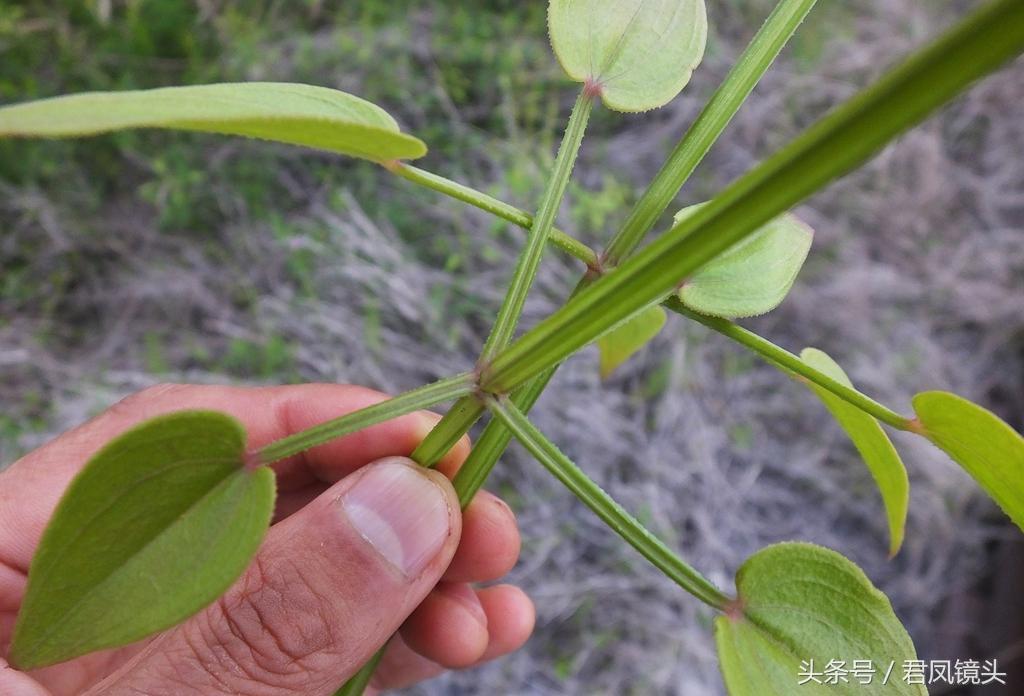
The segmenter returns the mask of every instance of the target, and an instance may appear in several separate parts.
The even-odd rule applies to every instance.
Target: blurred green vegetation
[[[431,146],[426,165],[531,209],[553,155],[563,108],[570,104],[575,88],[565,79],[547,47],[545,3],[490,0],[424,3],[401,0],[335,0],[204,2],[196,0],[0,0],[0,104],[84,91],[137,89],[212,82],[262,80],[304,82],[342,89],[378,103]],[[242,229],[273,238],[289,253],[285,271],[294,298],[315,296],[314,273],[326,262],[308,243],[326,243],[331,232],[307,215],[315,200],[342,212],[353,199],[373,219],[394,229],[417,260],[447,271],[456,281],[425,299],[440,312],[485,320],[489,313],[472,294],[451,289],[484,267],[504,267],[504,249],[521,234],[503,223],[465,217],[454,204],[387,176],[370,165],[324,154],[252,141],[164,131],[135,131],[81,140],[0,142],[0,226],[8,241],[0,247],[0,317],[32,317],[39,344],[71,358],[103,330],[106,309],[89,299],[89,292],[138,253],[138,242],[117,243],[116,236],[157,229],[213,268],[223,268],[229,301],[250,315],[249,326],[261,326],[256,308],[259,292],[230,254]],[[242,380],[291,381],[300,379],[287,338],[270,326],[258,341],[243,339],[214,342],[157,325],[137,335],[132,368],[170,377],[184,369],[200,369]],[[604,228],[633,192],[609,176],[595,191],[574,183],[571,212],[573,223],[590,230]],[[39,390],[40,399],[11,410],[0,423],[0,435],[12,440],[47,416],[45,389],[28,371],[19,377],[19,396]],[[379,351],[379,319],[371,302],[366,311],[366,342]],[[444,235],[428,228],[423,213],[444,205]],[[71,241],[57,245],[47,231],[47,215],[56,216]],[[614,118],[597,118],[593,130],[613,127]]]
[[[99,0],[58,2],[31,0],[17,4],[0,4],[0,104],[86,90],[120,90],[205,82],[267,79],[315,83],[351,91],[384,106],[429,143],[437,158],[462,158],[465,152],[494,136],[509,137],[514,131],[534,134],[549,119],[550,89],[559,76],[546,50],[537,50],[544,41],[544,4],[480,0],[458,3],[417,3],[388,0],[361,2],[258,2],[198,3],[193,0]],[[187,134],[128,133],[79,142],[0,142],[0,178],[11,183],[47,186],[87,170],[88,191],[79,191],[79,202],[96,207],[103,198],[126,190],[138,193],[159,208],[161,224],[175,229],[217,223],[217,204],[204,198],[212,195],[206,159],[211,139]],[[267,193],[275,192],[274,164],[280,164],[281,151],[265,147],[245,150],[246,157],[233,159],[223,173],[253,213],[266,214]],[[332,158],[313,159],[306,174],[327,185],[347,166]]]
[[[460,318],[485,327],[492,311],[466,288],[474,274],[507,266],[506,252],[522,233],[384,174],[371,165],[316,152],[240,139],[160,131],[135,131],[82,140],[54,141],[0,141],[0,229],[8,241],[0,247],[0,317],[31,317],[38,344],[71,359],[102,331],[110,308],[90,299],[89,291],[140,253],[134,233],[158,231],[209,267],[224,270],[219,290],[262,338],[213,341],[157,324],[135,336],[131,368],[169,377],[194,368],[243,380],[288,381],[302,379],[285,337],[255,316],[261,293],[233,254],[243,233],[259,234],[286,250],[286,289],[297,301],[317,295],[316,274],[328,262],[316,248],[331,244],[333,232],[308,213],[316,204],[343,214],[353,201],[372,219],[394,230],[418,263],[444,270],[454,282],[436,286],[425,301],[436,314],[451,318],[453,345]],[[225,81],[270,80],[304,82],[342,89],[378,103],[431,147],[424,165],[530,210],[535,204],[576,87],[567,81],[547,46],[545,1],[487,0],[416,2],[409,0],[238,0],[0,0],[0,104],[90,90],[116,90]],[[600,240],[624,217],[636,195],[633,183],[619,171],[599,172],[585,166],[569,187],[565,223],[587,241]],[[710,56],[735,42],[730,27],[741,27],[746,36],[775,0],[731,0],[715,10],[722,16],[722,36],[711,35]],[[631,127],[632,121],[599,109],[590,125],[591,161],[601,161],[605,137]],[[842,21],[810,23],[795,46],[801,61],[815,62],[827,39],[820,26],[842,27]],[[372,351],[381,350],[379,306],[364,297],[364,339]],[[57,218],[72,241],[57,244],[47,230],[47,214]],[[665,390],[666,375],[656,370],[644,388],[651,395]],[[46,415],[37,404],[22,414]],[[15,412],[12,422],[29,422]],[[125,245],[111,240],[128,234]]]
[[[560,96],[573,93],[546,46],[545,3],[502,0],[426,3],[389,0],[280,2],[273,0],[209,3],[184,0],[30,0],[16,4],[0,3],[0,104],[89,90],[117,90],[220,81],[273,80],[315,83],[355,93],[383,106],[431,146],[427,164],[483,186],[502,179],[500,194],[529,209],[543,180],[558,133]],[[438,201],[435,195],[388,179],[367,165],[317,153],[195,134],[146,131],[122,133],[79,141],[0,141],[0,184],[40,192],[50,201],[74,213],[77,234],[103,239],[112,201],[130,201],[150,225],[214,246],[224,222],[273,223],[278,238],[289,236],[285,215],[306,203],[303,192],[349,190],[368,214],[391,224],[425,259],[456,274],[467,271],[466,229],[424,238],[419,210]],[[575,187],[574,219],[587,229],[601,228],[632,192],[609,178],[597,192]],[[36,249],[24,248],[5,261],[4,296],[37,297],[33,281],[17,274]],[[309,260],[298,253],[292,266],[301,287]],[[489,232],[496,238],[518,234],[495,220]],[[383,191],[399,191],[408,205],[399,205]],[[484,254],[483,262],[500,263],[498,254]]]

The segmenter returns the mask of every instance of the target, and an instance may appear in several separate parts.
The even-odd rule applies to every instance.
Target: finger
[[[117,696],[173,692],[173,685],[189,684],[188,692],[209,695],[259,693],[263,696],[291,696],[297,693],[329,696],[387,640],[436,584],[454,552],[461,529],[457,501],[449,482],[436,472],[423,470],[405,459],[388,458],[352,474],[302,510],[272,528],[251,568],[222,598],[195,617],[150,643],[135,660],[89,693],[95,696]]]
[[[274,523],[287,517],[300,509],[324,492],[329,486],[321,480],[326,479],[335,480],[338,474],[322,471],[319,479],[306,485],[280,491],[276,501],[274,516]],[[435,468],[443,473],[447,478],[452,479],[467,457],[471,447],[469,436],[464,436],[456,444],[440,461]],[[425,436],[442,417],[431,412],[422,411],[413,414],[421,419],[419,431]],[[389,456],[408,454],[412,452],[390,452]],[[331,464],[325,463],[325,470]]]
[[[456,668],[469,666],[481,658],[488,645],[487,617],[473,589],[466,583],[442,583],[435,588],[412,614],[401,629],[402,637],[411,648],[427,659],[448,668]]]
[[[475,666],[511,653],[523,646],[533,631],[535,620],[535,612],[532,602],[519,588],[507,584],[476,590],[477,598],[486,615],[488,635],[488,645],[481,657],[471,666]],[[376,689],[401,689],[436,676],[444,672],[444,667],[413,649],[405,639],[404,630],[393,638],[371,682]]]
[[[0,562],[25,573],[42,532],[68,482],[92,455],[111,439],[143,421],[160,414],[189,409],[209,409],[227,413],[241,420],[249,435],[249,447],[254,448],[386,399],[386,394],[351,385],[311,384],[262,388],[179,385],[160,385],[130,396],[87,423],[27,455],[0,474]],[[286,492],[320,481],[335,482],[365,463],[387,456],[408,456],[437,420],[437,415],[420,412],[397,418],[320,446],[276,465],[279,491]],[[453,458],[465,451],[469,444],[461,444]]]
[[[304,487],[297,490],[279,492],[276,498],[273,519],[274,524],[290,516],[304,507],[321,495],[328,489],[329,485],[316,483]]]
[[[488,646],[480,660],[487,661],[506,655],[519,649],[527,642],[534,629],[536,618],[534,605],[526,593],[516,586],[504,584],[477,590],[477,597],[487,617],[489,637]]]
[[[313,498],[327,490],[328,486],[324,481],[336,481],[342,473],[347,473],[349,466],[343,462],[333,462],[325,460],[322,465],[317,466],[316,478],[314,482],[303,485],[296,484],[281,491],[275,503],[273,514],[273,521],[278,522],[306,506]],[[434,467],[448,478],[453,479],[466,460],[471,446],[469,436],[462,436]],[[422,441],[442,417],[427,410],[421,410],[412,415],[420,419],[420,424],[410,423],[411,432],[420,432]],[[398,451],[388,452],[384,455],[407,455],[412,453],[412,446]]]
[[[49,692],[37,682],[24,673],[17,671],[10,667],[4,659],[0,657],[0,694],[7,696],[50,696]]]
[[[408,646],[399,632],[391,638],[384,655],[373,675],[367,696],[373,696],[385,690],[401,689],[437,676],[446,671],[444,667],[427,659]]]
[[[499,496],[480,490],[463,513],[462,524],[462,539],[451,565],[444,573],[444,580],[451,582],[488,582],[505,576],[518,561],[521,542],[515,515]],[[314,484],[298,490],[288,491],[279,494],[274,511],[274,520],[280,520],[303,508],[318,495],[324,493],[324,487]]]
[[[502,577],[509,572],[518,560],[521,544],[520,536],[514,512],[501,499],[482,490],[477,494],[463,513],[463,531],[460,545],[444,577],[448,582],[488,582]]]
[[[471,450],[471,441],[468,435],[464,435],[456,443],[433,467],[452,480],[467,458]],[[441,419],[440,415],[427,411],[421,412],[425,423],[428,424],[421,440],[426,436]]]

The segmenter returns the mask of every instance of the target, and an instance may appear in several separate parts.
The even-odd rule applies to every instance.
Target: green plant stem
[[[369,685],[375,671],[387,650],[388,643],[384,644],[360,669],[357,673],[350,678],[344,685],[335,692],[334,696],[361,696],[365,691]]]
[[[672,551],[616,502],[548,439],[532,423],[516,406],[506,399],[488,398],[487,405],[496,418],[500,419],[521,443],[562,483],[614,531],[680,587],[711,607],[724,611],[731,599]]]
[[[500,420],[492,419],[486,426],[453,480],[453,485],[460,501],[460,505],[464,510],[484,483],[511,440],[512,433]],[[550,378],[554,373],[553,369],[532,380],[512,395],[511,400],[519,410],[526,412],[530,410],[546,387]]]
[[[467,186],[403,162],[396,162],[387,163],[386,169],[402,178],[478,208],[527,230],[533,228],[534,220],[532,215],[507,203]],[[598,260],[597,253],[587,245],[556,228],[552,227],[549,233],[548,242],[591,267],[595,266]]]
[[[413,452],[411,458],[423,466],[432,467],[464,436],[483,413],[485,409],[481,401],[473,393],[459,399]]]
[[[885,423],[900,430],[910,431],[913,419],[903,416],[855,389],[846,386],[808,365],[798,356],[776,345],[764,338],[730,321],[720,318],[702,315],[689,309],[677,297],[672,297],[663,303],[664,307],[701,324],[729,338],[761,356],[768,362],[786,372],[793,373],[805,380],[815,383],[841,399]]]
[[[977,79],[1000,66],[1024,49],[1024,3],[1019,0],[996,0],[971,13],[966,19],[815,124],[783,149],[731,185],[696,212],[602,278],[511,345],[482,370],[480,388],[489,393],[506,393],[556,364],[641,309],[668,296],[679,283],[717,255],[824,186],[863,163],[892,139],[917,123]]]
[[[260,463],[266,464],[298,454],[306,450],[379,423],[473,393],[475,389],[475,376],[471,373],[463,373],[404,393],[395,397],[326,422],[271,443],[258,450],[255,455]]]
[[[536,275],[550,233],[574,166],[594,103],[594,96],[584,87],[577,98],[557,154],[553,170],[546,186],[525,246],[521,253],[508,290],[493,327],[481,354],[480,364],[487,364],[497,352],[504,349],[511,340],[518,322],[530,288]]]
[[[591,272],[580,281],[570,299],[592,282],[597,274],[630,255],[671,203],[690,175],[725,129],[748,95],[814,4],[816,0],[781,0],[730,71],[694,123],[683,136],[671,155],[637,203],[623,227],[611,239],[600,263],[586,261]],[[481,486],[510,441],[511,435],[500,421],[491,421],[484,430],[453,483],[462,500],[467,503]],[[513,401],[527,414],[556,371],[557,365],[536,377],[514,393]]]
[[[511,320],[505,320],[501,314],[485,345],[480,364],[484,364],[498,351],[506,347],[510,339],[541,257],[546,234],[552,229],[555,215],[562,198],[578,152],[593,103],[593,97],[584,89],[578,97],[563,138],[552,174],[543,196],[531,235],[516,272],[516,277],[522,277],[523,281],[513,283],[502,309],[503,314],[511,314]],[[453,482],[462,507],[466,507],[483,484],[511,439],[511,433],[498,422],[492,420],[485,428],[478,443],[474,446]],[[555,371],[551,370],[546,379],[537,378],[513,397],[519,407],[529,411]],[[509,328],[500,331],[503,325]]]
[[[635,206],[621,229],[607,246],[602,259],[605,269],[614,267],[632,252],[673,201],[687,180],[731,121],[752,90],[818,0],[781,0],[751,41],[729,73],[707,103]]]
[[[535,276],[559,206],[573,168],[593,105],[593,97],[584,89],[577,98],[556,157],[555,164],[544,192],[524,249],[521,253],[506,296],[480,357],[480,365],[484,364],[497,352],[505,348],[511,339],[522,310],[527,294]],[[448,413],[423,442],[413,456],[429,454],[437,460],[465,433],[482,413],[483,407],[479,401],[463,404],[464,411],[472,417],[457,421],[456,409]],[[470,454],[470,474],[474,474],[480,466],[482,456],[490,451],[488,446],[478,455]],[[496,452],[495,457],[484,464],[488,473],[501,452]],[[430,461],[425,455],[423,461]]]
[[[526,245],[520,255],[511,283],[480,359],[482,365],[507,345],[511,339],[553,227],[554,219],[563,196],[576,159],[593,105],[593,96],[582,90],[575,104],[555,161],[554,168],[542,198],[537,215],[533,219]],[[467,432],[482,414],[484,407],[479,397],[466,395],[449,410],[413,453],[412,458],[424,466],[433,466]],[[516,212],[511,206],[505,206],[494,199],[486,200],[472,190],[417,170],[412,179],[448,194],[475,205],[484,203],[491,207],[478,206],[496,214]],[[392,166],[391,170],[399,174],[409,168]],[[361,691],[347,691],[347,683],[342,690],[344,694],[355,694]],[[472,496],[463,502],[460,494],[460,501],[464,508]]]

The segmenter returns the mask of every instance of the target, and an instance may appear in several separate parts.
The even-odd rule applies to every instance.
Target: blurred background
[[[77,142],[0,142],[0,466],[133,391],[161,381],[256,384],[309,381],[354,382],[397,392],[470,367],[485,336],[524,233],[392,177],[369,164],[285,146],[189,134],[134,132]],[[603,384],[590,347],[562,369],[536,410],[539,423],[584,469],[713,580],[728,588],[742,559],[768,543],[795,538],[825,544],[853,558],[889,596],[925,659],[996,658],[1012,680],[1000,693],[1020,693],[1022,536],[954,464],[918,438],[895,436],[910,473],[912,502],[905,547],[889,562],[884,512],[872,480],[845,436],[811,393],[717,335],[677,317],[654,343]],[[0,104],[68,92],[238,80],[300,81],[351,91],[383,106],[432,148],[424,166],[533,210],[575,93],[549,52],[543,0],[396,1],[0,0]],[[989,407],[1020,431],[1024,424],[1024,65],[1018,60],[797,211],[817,232],[812,256],[783,307],[746,325],[794,351],[811,344],[832,354],[863,390],[905,413],[915,391],[948,388]],[[511,502],[522,522],[525,548],[512,578],[530,590],[540,610],[536,637],[522,653],[479,670],[450,675],[410,691],[415,694],[723,694],[713,647],[710,611],[664,580],[513,446],[489,484]],[[948,0],[853,0],[820,3],[678,199],[679,207],[704,200],[977,3]],[[558,223],[595,246],[607,239],[775,3],[770,0],[708,0],[710,34],[706,59],[681,97],[660,111],[628,117],[598,109]],[[530,325],[560,305],[582,271],[576,263],[552,251],[525,312]]]

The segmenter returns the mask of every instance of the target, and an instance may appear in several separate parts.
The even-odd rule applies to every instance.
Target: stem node
[[[586,97],[593,99],[601,98],[603,94],[603,85],[598,79],[590,77],[584,83],[583,91]]]
[[[737,621],[742,619],[744,615],[744,603],[742,599],[738,597],[730,600],[721,607],[723,613],[732,621]]]

